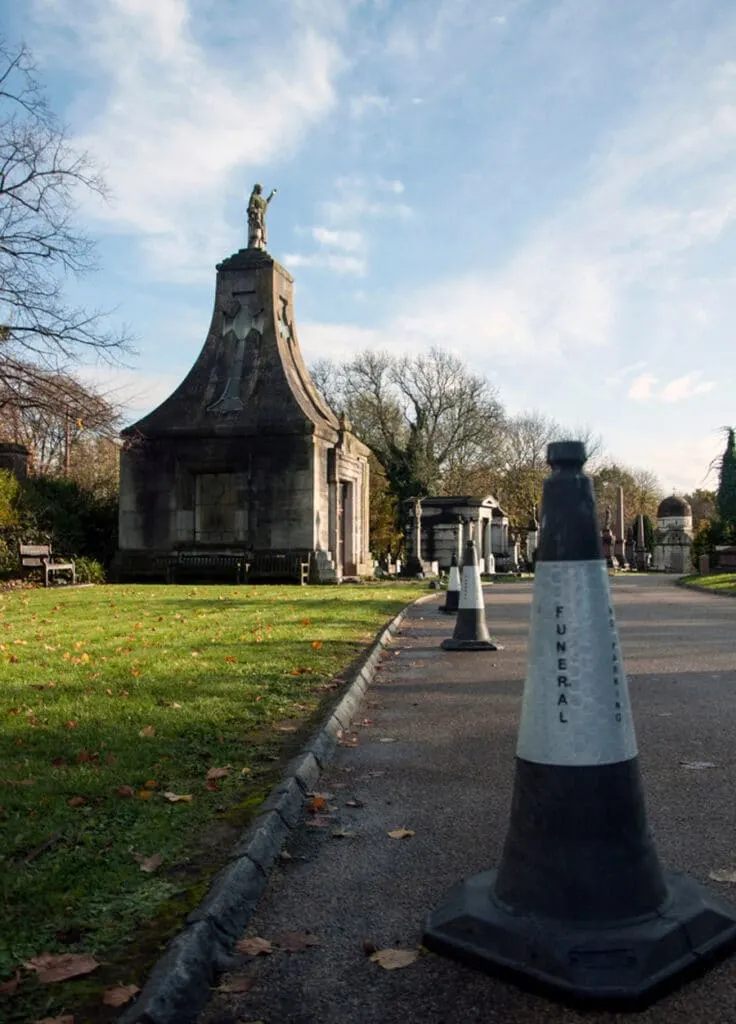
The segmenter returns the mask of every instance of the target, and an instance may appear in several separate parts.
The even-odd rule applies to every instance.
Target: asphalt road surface
[[[269,939],[307,930],[319,943],[298,952],[239,958],[232,971],[223,975],[199,1024],[415,1024],[615,1022],[633,1019],[630,1014],[574,1010],[428,952],[406,968],[389,971],[370,961],[364,947],[418,949],[427,913],[441,903],[454,883],[497,864],[507,828],[526,652],[531,583],[497,584],[485,590],[489,629],[506,647],[497,653],[441,652],[438,643],[452,632],[454,619],[437,613],[440,600],[413,608],[384,659],[355,726],[356,745],[341,746],[319,785],[331,810],[326,821],[309,814],[292,839],[245,934]],[[631,694],[651,827],[664,866],[687,872],[736,904],[736,885],[708,880],[710,870],[736,869],[736,601],[677,588],[669,577],[613,578],[612,589]],[[641,1024],[736,1024],[736,954],[635,1016]],[[397,841],[386,834],[401,827],[416,834]],[[340,838],[332,835],[341,828],[355,834]]]

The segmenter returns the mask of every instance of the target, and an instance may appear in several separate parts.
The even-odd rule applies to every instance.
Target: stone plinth
[[[373,574],[368,547],[368,449],[350,432],[349,425],[337,417],[315,389],[302,358],[296,335],[293,307],[293,278],[264,251],[248,248],[218,264],[214,312],[204,347],[186,379],[162,405],[124,432],[125,444],[121,459],[121,502],[119,528],[120,567],[173,553],[299,553],[310,557],[312,579],[322,581]]]

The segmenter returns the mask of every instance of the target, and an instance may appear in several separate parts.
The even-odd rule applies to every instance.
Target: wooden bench
[[[255,552],[250,554],[247,566],[247,582],[279,581],[296,582],[304,586],[309,582],[310,564],[310,552]]]
[[[50,577],[54,574],[65,571],[71,572],[72,584],[76,583],[76,570],[74,561],[62,562],[54,562],[51,546],[47,545],[20,544],[19,549],[21,568],[24,574],[37,569],[42,570],[44,575],[44,586],[48,588]]]
[[[170,582],[177,582],[181,576],[200,579],[220,579],[233,576],[236,584],[244,583],[247,565],[245,555],[211,552],[201,552],[192,553],[184,552],[176,555],[170,566]]]

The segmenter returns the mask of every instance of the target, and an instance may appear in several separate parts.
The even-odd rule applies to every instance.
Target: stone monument
[[[688,502],[674,494],[660,502],[657,513],[657,525],[654,541],[653,568],[659,571],[679,573],[689,573],[692,568],[692,544],[693,540],[692,509]]]
[[[614,569],[618,567],[618,562],[615,553],[615,537],[611,527],[612,516],[610,506],[606,506],[605,511],[605,519],[603,528],[601,532],[601,536],[603,556],[608,567]]]
[[[256,184],[248,205],[248,247],[218,263],[213,316],[204,346],[184,381],[157,409],[123,432],[118,570],[121,576],[157,575],[185,564],[204,571],[217,565],[227,568],[228,559],[259,567],[267,577],[297,557],[308,561],[311,581],[332,581],[373,574],[368,546],[369,450],[328,406],[314,386],[299,351],[293,305],[293,277],[266,252],[266,212],[275,190],[266,199]]]
[[[617,497],[615,527],[615,544],[614,553],[620,569],[627,569],[628,565],[626,553],[626,538],[624,512],[624,492],[623,487],[619,485],[617,488]]]

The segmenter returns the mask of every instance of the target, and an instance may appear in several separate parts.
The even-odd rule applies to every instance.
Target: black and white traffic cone
[[[453,637],[442,641],[442,648],[449,651],[493,651],[503,649],[490,638],[486,622],[485,607],[479,569],[474,541],[470,538],[466,544],[456,622]]]
[[[423,942],[429,948],[481,968],[543,983],[575,999],[635,1002],[657,993],[684,971],[736,942],[736,910],[686,876],[663,872],[648,828],[632,716],[597,523],[591,480],[582,472],[586,451],[579,441],[550,444],[547,457],[553,471],[544,484],[540,543],[534,585],[530,644],[518,742],[511,820],[499,869],[476,876],[456,887],[444,905],[430,915]]]
[[[449,614],[453,614],[458,613],[460,592],[461,587],[460,582],[460,572],[458,567],[456,554],[453,552],[450,569],[445,604],[439,608],[439,611]]]

